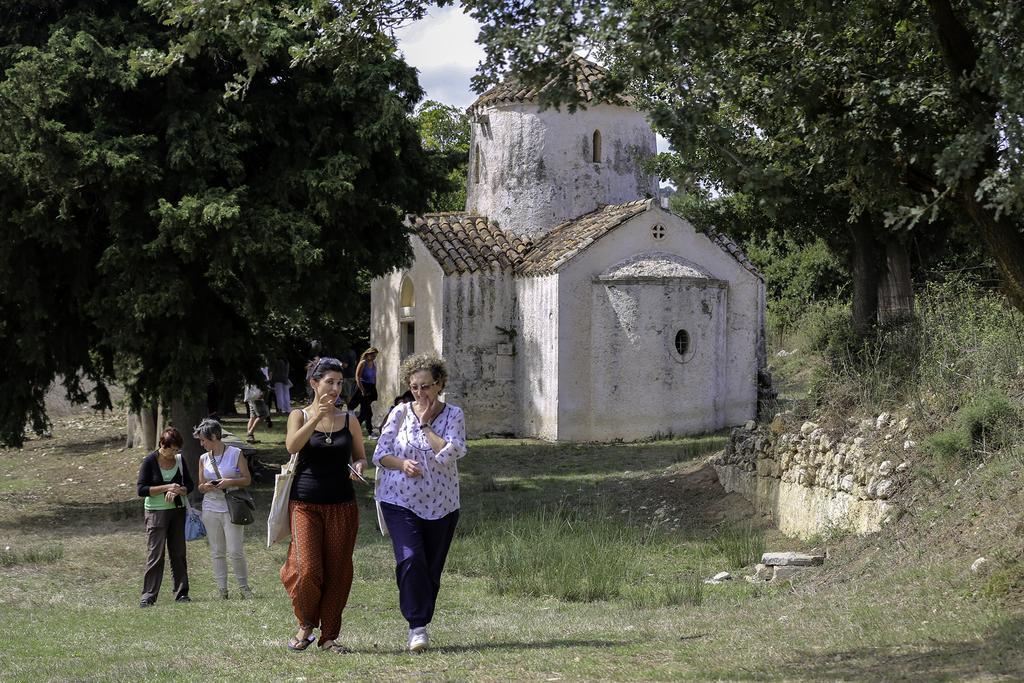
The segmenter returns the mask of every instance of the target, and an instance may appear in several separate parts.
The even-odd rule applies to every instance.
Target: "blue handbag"
[[[192,541],[204,538],[207,534],[200,512],[189,504],[187,497],[185,497],[186,505],[185,534],[186,541]]]
[[[181,497],[185,504],[185,537],[186,541],[194,541],[206,537],[207,533],[204,524],[202,520],[200,511],[192,507],[187,494]],[[179,453],[177,456],[179,468],[182,467],[181,457]]]

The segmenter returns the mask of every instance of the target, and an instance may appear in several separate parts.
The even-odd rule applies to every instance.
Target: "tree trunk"
[[[997,217],[994,211],[979,203],[979,182],[989,170],[997,168],[999,158],[993,141],[988,144],[981,162],[975,167],[973,176],[963,182],[959,190],[962,205],[973,222],[978,228],[988,252],[995,260],[1002,276],[1005,294],[1012,305],[1024,312],[1024,233],[1022,227],[1003,216]],[[970,79],[977,67],[979,53],[972,35],[958,15],[951,0],[928,0],[927,4],[931,14],[938,41],[955,86],[959,90],[961,106],[974,116],[976,132],[984,134],[995,119],[997,105],[992,94],[978,86],[978,81]]]
[[[125,447],[130,449],[136,447],[136,433],[141,431],[141,426],[135,413],[134,413],[129,409],[127,413],[126,436]]]
[[[141,448],[152,452],[156,447],[156,441],[159,433],[158,426],[158,411],[153,407],[144,405],[140,411],[129,417],[129,434],[130,442],[128,446],[132,448]]]
[[[852,305],[853,331],[858,338],[863,338],[872,330],[877,320],[878,310],[879,266],[879,251],[875,236],[873,224],[867,216],[863,215],[850,226],[853,242],[853,248],[851,269],[853,282]]]
[[[1006,219],[1005,215],[997,218],[992,210],[985,207],[977,201],[977,183],[973,181],[965,182],[961,195],[963,204],[968,214],[977,227],[989,253],[993,257],[1002,276],[1003,291],[1012,305],[1024,313],[1024,228]]]
[[[914,315],[914,299],[913,286],[910,273],[910,261],[909,252],[905,244],[892,236],[885,238],[885,267],[879,281],[878,300],[878,320],[883,323],[908,319]]]
[[[170,424],[176,427],[183,437],[184,444],[182,450],[182,456],[189,474],[194,482],[198,482],[198,468],[199,456],[204,452],[197,439],[192,436],[194,427],[207,415],[205,396],[199,400],[191,402],[179,400],[172,401],[170,412]]]

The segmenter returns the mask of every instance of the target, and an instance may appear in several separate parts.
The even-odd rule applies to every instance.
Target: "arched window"
[[[474,155],[473,176],[475,184],[481,182],[481,163],[479,146],[474,147]]]
[[[592,159],[593,163],[601,163],[602,155],[602,137],[599,130],[595,130],[593,134],[592,145],[592,149],[593,155]]]
[[[414,285],[409,277],[405,277],[402,283],[400,297],[400,306],[403,308],[415,306],[415,302]]]

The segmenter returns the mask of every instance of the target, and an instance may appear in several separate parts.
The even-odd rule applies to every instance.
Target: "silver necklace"
[[[330,431],[326,433],[325,437],[324,442],[329,445],[333,443],[332,436],[331,436],[334,430],[334,418],[332,414],[331,419],[331,426]]]

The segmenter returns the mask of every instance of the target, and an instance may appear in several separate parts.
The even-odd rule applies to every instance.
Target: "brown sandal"
[[[312,633],[310,628],[310,632],[305,639],[301,639],[296,636],[294,636],[288,641],[287,646],[289,650],[298,652],[306,650],[316,639],[316,636]]]

